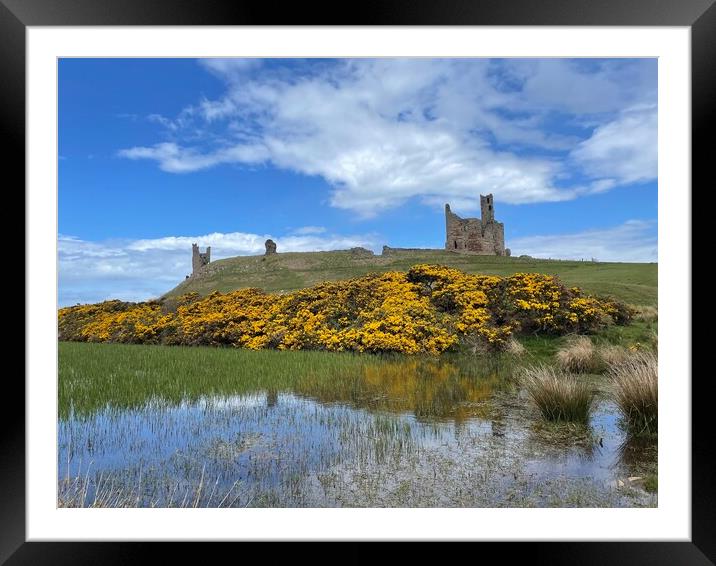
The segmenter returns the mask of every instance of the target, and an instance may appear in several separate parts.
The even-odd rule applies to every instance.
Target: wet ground
[[[546,424],[533,409],[523,391],[495,375],[465,376],[459,367],[450,364],[409,361],[370,369],[336,383],[301,379],[289,390],[266,390],[209,396],[179,403],[151,397],[142,407],[123,408],[110,405],[89,414],[70,413],[59,421],[58,473],[61,505],[90,505],[106,491],[119,495],[114,504],[149,506],[240,506],[321,507],[356,506],[381,507],[595,507],[656,506],[657,496],[644,490],[644,477],[656,472],[656,439],[630,438],[621,427],[615,406],[600,392],[588,425]],[[597,390],[603,377],[591,376]]]

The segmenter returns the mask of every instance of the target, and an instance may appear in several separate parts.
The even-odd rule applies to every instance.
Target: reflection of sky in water
[[[618,428],[618,418],[615,405],[603,402],[596,406],[591,418],[590,424],[595,440],[583,446],[551,446],[545,451],[540,459],[528,462],[526,468],[532,473],[540,477],[559,476],[585,478],[603,481],[609,481],[614,478],[615,468],[620,464],[619,457],[619,448],[624,441],[624,433]]]
[[[71,449],[70,476],[92,461],[93,469],[120,470],[128,466],[179,474],[192,470],[200,472],[206,463],[206,477],[223,476],[232,483],[238,478],[246,479],[251,473],[251,460],[261,457],[267,463],[263,470],[269,474],[263,481],[271,483],[280,471],[288,472],[293,469],[312,469],[332,461],[340,447],[337,437],[325,433],[327,423],[341,423],[344,427],[361,418],[360,413],[341,406],[325,407],[287,395],[281,395],[273,407],[267,407],[266,395],[257,395],[204,399],[196,403],[165,407],[153,403],[146,410],[115,412],[107,409],[84,421],[63,421],[60,425],[60,445],[59,462],[61,473],[66,472],[68,449]]]
[[[59,477],[64,478],[68,465],[70,477],[83,474],[91,464],[92,473],[120,473],[129,486],[141,476],[144,489],[160,491],[163,484],[195,485],[203,475],[207,483],[226,490],[238,479],[248,492],[272,492],[291,499],[294,504],[321,504],[316,477],[339,470],[344,482],[353,468],[376,474],[386,486],[396,482],[391,472],[405,469],[407,462],[422,473],[431,466],[439,467],[443,482],[451,482],[451,471],[437,462],[461,462],[461,475],[465,468],[502,470],[498,489],[507,488],[513,467],[536,482],[552,478],[583,478],[606,484],[625,471],[620,469],[619,448],[624,440],[613,405],[603,402],[595,408],[591,424],[596,443],[601,438],[603,444],[547,443],[531,428],[535,423],[518,410],[498,410],[488,418],[471,417],[460,421],[419,419],[409,412],[392,413],[359,409],[350,404],[336,401],[321,403],[307,397],[272,392],[209,398],[173,406],[151,401],[143,410],[116,410],[107,408],[89,417],[62,419],[59,426]]]

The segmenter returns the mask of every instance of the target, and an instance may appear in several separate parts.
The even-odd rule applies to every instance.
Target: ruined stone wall
[[[446,225],[446,238],[445,249],[460,253],[484,255],[505,255],[504,238],[504,224],[494,221],[493,195],[481,196],[481,204],[482,218],[462,218],[451,211],[449,204],[445,205]]]
[[[271,239],[269,239],[265,241],[265,254],[266,256],[270,255],[278,253],[277,252],[277,244]]]
[[[475,218],[463,219],[451,211],[449,205],[446,204],[446,238],[445,249],[460,252],[471,251],[479,251],[482,247],[481,237],[482,229],[482,224],[480,220]]]
[[[210,246],[207,246],[206,251],[207,252],[201,253],[198,246],[195,242],[192,246],[192,275],[197,274],[202,268],[210,263]]]
[[[486,240],[489,240],[494,254],[497,255],[505,255],[504,232],[504,223],[492,222],[486,226],[484,236]]]

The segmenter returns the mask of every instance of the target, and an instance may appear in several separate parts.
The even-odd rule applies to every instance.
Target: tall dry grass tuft
[[[648,351],[638,351],[632,352],[629,358],[609,367],[609,374],[612,379],[615,400],[631,432],[636,433],[652,433],[657,431],[658,419],[658,360],[655,353]]]
[[[628,360],[632,356],[632,352],[622,346],[606,344],[604,345],[600,345],[598,349],[598,355],[602,364],[605,369],[618,365]]]
[[[576,336],[567,341],[564,347],[557,352],[556,359],[559,367],[566,372],[583,373],[598,372],[600,369],[600,360],[592,342],[587,336]]]
[[[525,355],[527,351],[523,344],[522,344],[514,338],[511,338],[506,345],[506,352],[514,356],[519,357]]]
[[[657,307],[651,306],[639,306],[635,307],[637,312],[634,316],[634,320],[646,322],[654,322],[658,320],[658,311]]]
[[[553,421],[587,422],[594,399],[594,393],[589,385],[581,381],[575,375],[561,371],[546,365],[524,368],[521,378],[521,382],[544,418]]]

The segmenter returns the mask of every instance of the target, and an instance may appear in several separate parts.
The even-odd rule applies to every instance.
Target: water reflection
[[[266,394],[266,406],[269,408],[273,407],[277,404],[278,400],[278,394],[277,390],[273,389],[269,389]]]
[[[140,407],[107,406],[90,414],[70,415],[59,422],[59,478],[82,477],[91,461],[93,478],[100,478],[82,496],[91,499],[104,477],[145,505],[171,506],[204,483],[214,485],[213,493],[197,493],[195,502],[214,507],[220,499],[236,506],[592,506],[655,505],[655,496],[644,493],[626,495],[611,487],[621,476],[635,475],[656,464],[656,444],[628,437],[619,426],[615,405],[599,401],[588,426],[548,425],[536,417],[523,392],[510,386],[503,373],[441,360],[414,359],[365,367],[360,371],[330,379],[312,377],[309,372],[296,377],[285,389],[275,387],[240,393],[225,392],[178,403],[155,396]]]
[[[293,389],[296,394],[313,398],[322,403],[349,403],[358,408],[374,411],[382,411],[400,414],[410,413],[420,420],[451,420],[459,423],[475,417],[487,417],[489,413],[489,402],[494,391],[505,386],[505,380],[496,373],[470,371],[453,364],[430,360],[410,360],[376,367],[365,367],[361,373],[339,377],[333,381],[304,379],[298,381]]]
[[[617,450],[620,463],[625,466],[631,476],[638,476],[650,471],[650,465],[657,460],[658,444],[658,438],[656,434],[640,435],[634,435],[626,433]]]

